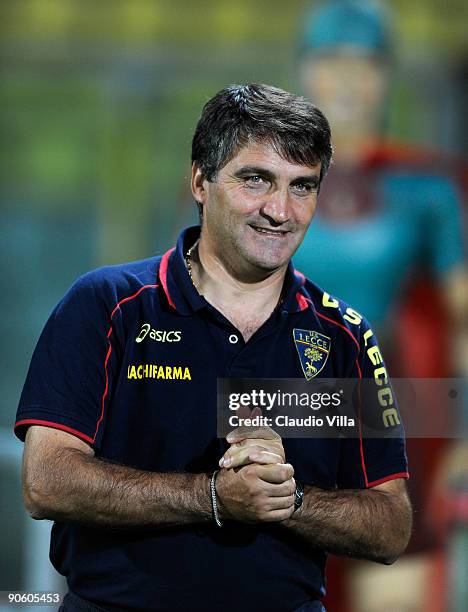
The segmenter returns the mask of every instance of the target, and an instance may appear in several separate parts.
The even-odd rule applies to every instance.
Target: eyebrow
[[[264,168],[255,166],[243,166],[238,170],[234,173],[234,177],[241,178],[247,175],[259,175],[264,177],[272,181],[276,179],[276,175],[272,172]],[[303,183],[307,183],[314,184],[318,185],[319,181],[319,176],[314,174],[312,175],[307,175],[295,177],[291,182],[291,184]]]

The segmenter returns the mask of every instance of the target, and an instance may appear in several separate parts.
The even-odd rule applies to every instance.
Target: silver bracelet
[[[223,523],[220,519],[218,511],[218,507],[216,491],[215,482],[216,482],[216,478],[220,470],[219,469],[214,471],[211,477],[210,484],[211,497],[212,509],[213,517],[215,522],[218,527],[222,527]]]

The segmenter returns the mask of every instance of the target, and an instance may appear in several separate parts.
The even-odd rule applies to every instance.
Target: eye
[[[306,182],[300,182],[302,183],[297,183],[292,185],[291,187],[293,191],[297,194],[302,196],[306,196],[316,191],[318,186],[314,183]]]
[[[249,187],[256,189],[263,188],[268,185],[268,183],[264,178],[259,175],[251,175],[246,177],[245,177],[244,181],[246,186]]]

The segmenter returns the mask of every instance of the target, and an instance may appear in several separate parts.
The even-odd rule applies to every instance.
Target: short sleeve
[[[359,351],[355,366],[356,378],[361,379],[363,392],[357,401],[357,415],[359,420],[360,436],[343,440],[341,445],[338,484],[339,488],[368,488],[396,478],[408,478],[408,470],[403,423],[398,410],[397,401],[389,378],[388,371],[374,333],[365,319],[362,320],[358,337]],[[375,432],[380,429],[382,437]]]
[[[89,273],[79,279],[55,308],[45,326],[34,351],[17,412],[15,434],[24,441],[27,428],[34,424],[49,426],[69,432],[84,440],[99,449],[105,424],[104,409],[106,399],[111,392],[111,386],[116,365],[116,349],[111,344],[110,309],[106,303],[104,292],[94,273]]]

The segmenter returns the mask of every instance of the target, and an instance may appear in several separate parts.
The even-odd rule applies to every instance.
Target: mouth
[[[259,234],[275,238],[282,238],[291,232],[284,230],[276,229],[261,227],[262,226],[249,225],[253,230]]]

